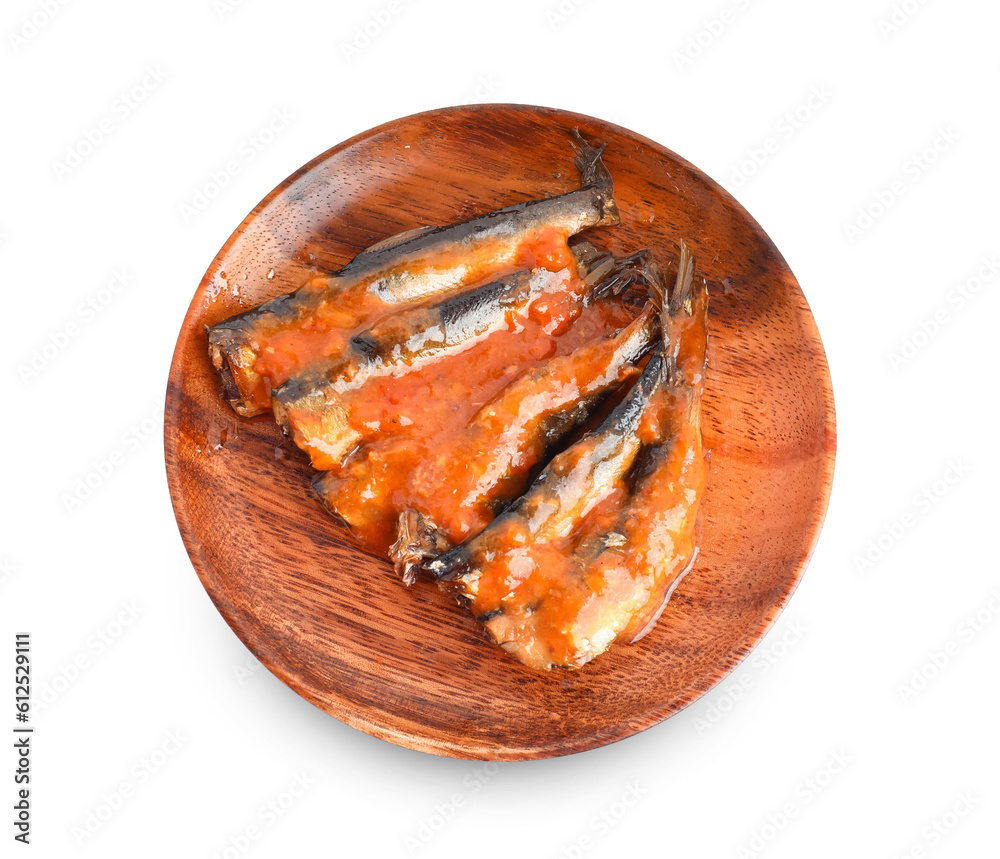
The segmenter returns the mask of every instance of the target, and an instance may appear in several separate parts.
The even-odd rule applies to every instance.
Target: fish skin
[[[640,449],[637,431],[650,395],[660,379],[663,366],[662,347],[658,345],[636,383],[625,398],[597,429],[555,457],[520,498],[480,534],[426,564],[426,568],[438,581],[447,582],[476,577],[475,566],[483,557],[502,550],[511,533],[521,532],[537,543],[565,535],[613,488],[612,483],[627,473]]]
[[[662,322],[663,342],[637,382],[648,382],[642,393],[627,398],[598,431],[584,439],[578,455],[570,448],[556,459],[510,512],[498,518],[477,537],[424,565],[481,619],[494,640],[521,662],[533,668],[579,667],[606,650],[616,640],[635,641],[652,629],[675,587],[691,567],[696,555],[696,519],[707,473],[700,428],[700,403],[704,388],[707,353],[707,290],[703,281],[695,287],[693,259],[682,244],[677,281]],[[606,449],[610,429],[628,426],[635,453],[626,452],[627,443]],[[586,518],[597,507],[599,527]]]
[[[458,224],[408,231],[416,234],[399,244],[387,240],[359,254],[339,272],[340,276],[377,277],[371,288],[385,301],[392,304],[409,303],[437,295],[460,284],[456,283],[442,287],[437,277],[401,270],[398,266],[422,261],[439,250],[443,240],[457,244],[463,254],[474,253],[483,242],[491,238],[505,241],[518,234],[531,233],[542,227],[552,227],[567,237],[593,226],[611,226],[621,223],[615,195],[613,181],[601,158],[605,146],[592,147],[577,130],[573,131],[573,144],[577,151],[574,161],[580,174],[581,188],[555,197],[515,204]]]
[[[522,311],[544,293],[562,291],[575,273],[583,279],[581,303],[619,292],[648,261],[644,251],[620,260],[583,242],[572,249],[577,262],[576,273],[567,269],[554,273],[544,269],[516,273],[489,284],[446,298],[434,305],[414,307],[383,319],[370,329],[352,338],[345,350],[329,362],[285,383],[272,394],[275,418],[296,444],[310,455],[314,467],[324,470],[334,468],[364,439],[359,431],[350,425],[350,400],[371,378],[395,373],[408,367],[449,354],[507,324],[510,314]]]
[[[592,147],[575,131],[576,162],[581,178],[581,188],[555,197],[520,203],[453,225],[406,231],[399,242],[384,241],[361,253],[339,271],[328,277],[313,278],[297,291],[279,297],[207,328],[209,355],[214,367],[223,377],[224,396],[236,412],[247,417],[267,411],[270,406],[269,396],[278,379],[262,377],[256,370],[257,360],[276,333],[306,325],[321,326],[324,315],[351,294],[360,293],[369,299],[368,314],[390,313],[394,307],[414,303],[471,285],[494,273],[517,270],[520,256],[542,234],[553,233],[564,243],[570,236],[590,227],[617,225],[620,221],[612,179],[601,159],[604,146]]]
[[[479,409],[456,440],[445,462],[430,459],[419,464],[408,479],[412,500],[398,512],[397,540],[389,549],[389,556],[406,585],[414,583],[421,564],[485,527],[494,518],[494,511],[523,492],[533,470],[559,442],[590,417],[593,409],[637,372],[633,364],[655,344],[659,333],[659,317],[649,304],[634,321],[611,338],[588,343],[573,352],[526,371]],[[328,508],[336,511],[347,480],[366,480],[363,458],[350,464],[345,472],[328,472],[315,481],[314,487]],[[393,517],[395,510],[393,498],[373,498],[362,512],[366,520]],[[352,530],[363,531],[347,512],[341,516]],[[459,474],[450,471],[455,461],[467,464]],[[448,485],[453,492],[446,496],[439,491],[442,485]]]

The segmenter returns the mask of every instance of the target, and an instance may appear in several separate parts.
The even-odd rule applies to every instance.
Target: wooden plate
[[[821,527],[830,490],[835,450],[834,408],[827,365],[817,330],[799,286],[776,248],[748,213],[715,182],[664,147],[618,126],[577,114],[518,104],[440,109],[388,123],[340,144],[306,165],[269,194],[235,231],[206,272],[189,309],[174,354],[166,401],[165,448],[170,490],[180,531],[200,579],[226,621],[266,667],[313,704],[358,729],[409,748],[461,758],[504,760],[555,756],[598,747],[651,727],[703,695],[741,661],[772,625],[801,576]],[[567,133],[576,126],[590,140],[607,142],[605,161],[615,179],[623,225],[590,232],[593,242],[619,253],[646,246],[669,255],[675,239],[686,238],[710,284],[710,367],[704,409],[704,433],[711,460],[699,560],[672,599],[655,630],[636,645],[620,645],[579,671],[541,673],[525,668],[487,641],[479,625],[430,583],[404,589],[385,562],[361,552],[314,498],[306,458],[281,439],[273,420],[240,420],[223,401],[208,358],[204,327],[294,288],[315,271],[337,269],[374,241],[414,226],[452,222],[516,202],[564,192],[577,182]]]

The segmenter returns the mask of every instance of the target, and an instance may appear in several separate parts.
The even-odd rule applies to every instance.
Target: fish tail
[[[650,259],[643,273],[643,279],[646,283],[650,302],[657,311],[662,312],[668,301],[667,288],[660,270]]]
[[[618,225],[620,221],[620,214],[614,195],[614,184],[611,175],[601,157],[605,147],[604,143],[595,148],[583,138],[578,129],[573,129],[572,135],[575,149],[577,153],[574,160],[580,174],[581,188],[595,188],[601,192],[601,218],[600,225]]]
[[[661,316],[661,326],[664,349],[664,377],[671,388],[688,387],[699,384],[703,378],[707,359],[707,314],[708,298],[707,285],[703,278],[695,278],[695,260],[686,243],[681,240],[677,274],[665,312]]]
[[[617,258],[610,254],[606,254],[588,265],[588,270],[583,275],[584,280],[592,290],[587,301],[619,294],[628,285],[636,280],[644,280],[652,295],[662,296],[664,291],[659,274],[654,264],[650,251],[644,249],[622,258]],[[653,304],[657,306],[657,298]]]
[[[678,269],[669,303],[669,311],[671,316],[676,318],[681,309],[685,309],[690,316],[691,314],[690,304],[694,291],[693,287],[695,270],[695,260],[686,243],[682,239],[679,244]]]
[[[421,569],[429,559],[435,558],[450,548],[451,544],[438,529],[431,520],[416,510],[407,509],[400,513],[397,523],[397,539],[390,548],[389,557],[403,581],[408,586],[414,583]]]
[[[577,263],[578,273],[582,278],[587,279],[591,271],[603,263],[615,257],[609,252],[600,250],[591,243],[582,239],[572,239],[569,245]]]

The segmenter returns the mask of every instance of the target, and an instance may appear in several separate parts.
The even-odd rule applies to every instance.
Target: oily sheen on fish
[[[583,242],[574,247],[570,267],[554,272],[544,269],[518,272],[469,291],[450,296],[433,305],[418,306],[381,319],[375,326],[352,337],[336,355],[288,381],[273,393],[275,417],[297,445],[309,454],[314,467],[326,470],[340,465],[346,455],[365,438],[366,428],[352,421],[352,408],[372,380],[405,372],[407,368],[465,349],[469,343],[507,326],[512,316],[525,310],[544,294],[583,306],[597,298],[620,291],[646,259],[642,252],[620,260]]]
[[[677,283],[662,317],[663,343],[651,357],[634,388],[599,428],[555,458],[526,493],[507,511],[473,539],[427,563],[425,567],[462,600],[484,624],[494,640],[521,662],[534,668],[579,667],[605,651],[615,640],[634,641],[652,628],[677,582],[690,567],[694,556],[697,513],[706,478],[699,417],[706,361],[707,290],[693,281],[693,260],[682,246]]]
[[[424,456],[408,473],[406,484],[389,493],[380,487],[380,475],[363,452],[344,467],[323,474],[313,485],[327,507],[339,515],[363,544],[388,553],[406,584],[414,582],[420,562],[476,534],[494,518],[496,510],[525,490],[536,467],[611,394],[637,372],[634,365],[654,344],[659,332],[659,316],[650,303],[630,324],[611,337],[597,339],[524,372],[478,409],[466,426],[454,430],[450,446]]]
[[[314,277],[299,289],[212,326],[208,331],[209,356],[223,380],[224,395],[234,410],[245,417],[269,410],[272,391],[296,373],[342,347],[343,333],[372,324],[375,320],[406,305],[418,302],[526,267],[525,260],[556,271],[569,261],[568,238],[590,227],[616,224],[620,221],[611,177],[601,159],[602,147],[594,148],[577,133],[573,138],[581,188],[558,196],[509,206],[454,225],[417,228],[387,239],[360,253],[341,270],[328,277]]]

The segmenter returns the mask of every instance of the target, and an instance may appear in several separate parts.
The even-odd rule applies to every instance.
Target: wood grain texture
[[[596,748],[653,726],[703,695],[743,659],[771,626],[803,573],[826,513],[835,451],[834,406],[825,354],[807,303],[781,255],[753,219],[716,183],[664,147],[615,125],[573,113],[518,105],[481,105],[432,111],[392,122],[333,147],[282,183],[239,226],[206,272],[189,309],[174,354],[166,400],[165,449],[170,490],[180,531],[200,579],[226,621],[266,667],[307,700],[354,727],[409,748],[461,758],[502,760],[541,758]],[[588,139],[608,143],[604,159],[615,180],[623,225],[588,232],[593,242],[620,255],[644,246],[672,258],[677,238],[687,239],[710,286],[710,364],[704,406],[704,433],[712,464],[702,514],[701,555],[651,633],[635,645],[619,645],[581,670],[540,673],[524,667],[488,641],[480,625],[427,581],[405,590],[385,562],[356,549],[345,529],[324,511],[309,487],[315,472],[268,418],[241,420],[226,406],[207,356],[206,326],[296,287],[312,273],[338,268],[375,241],[416,225],[449,223],[517,202],[569,191],[577,181],[567,134],[577,126]]]

